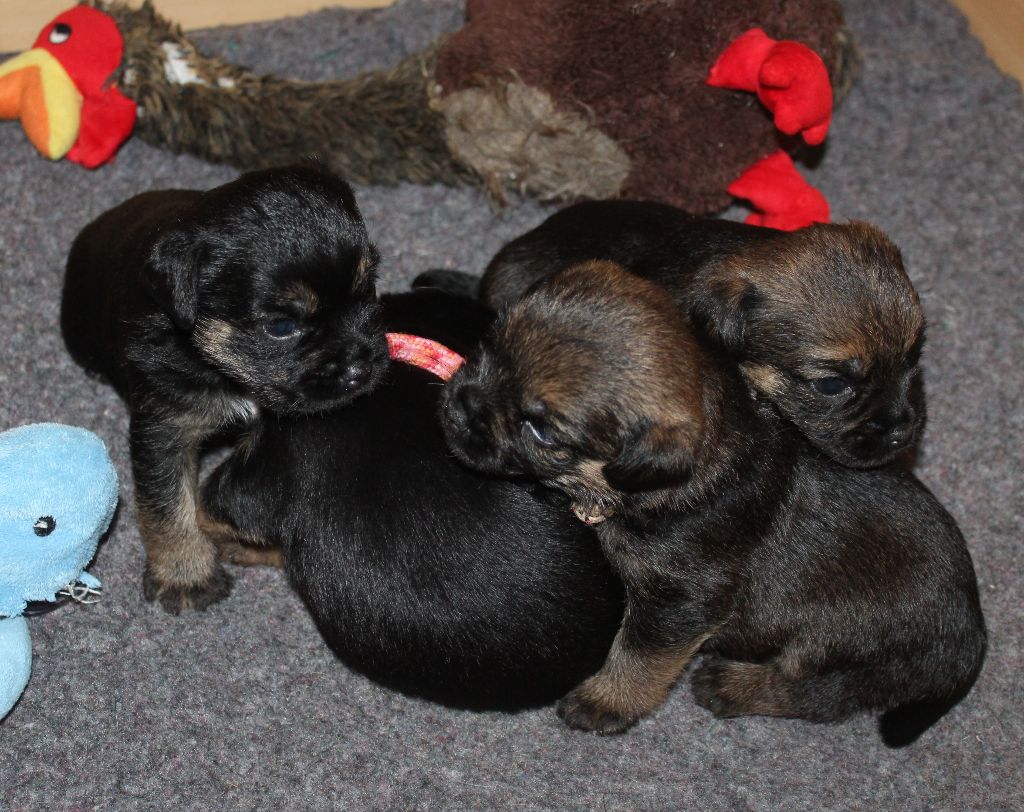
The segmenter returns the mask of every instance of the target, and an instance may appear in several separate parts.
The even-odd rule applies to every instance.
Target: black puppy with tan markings
[[[68,259],[61,318],[65,343],[78,363],[112,383],[131,410],[130,442],[138,521],[146,551],[144,594],[171,612],[208,606],[229,594],[231,582],[211,542],[200,529],[196,498],[198,456],[203,443],[225,427],[245,425],[263,411],[281,414],[319,413],[348,402],[376,385],[387,363],[387,349],[375,294],[376,255],[348,184],[314,165],[255,171],[211,191],[169,190],[143,193],[98,217],[77,236]]]
[[[344,662],[389,687],[457,707],[512,710],[550,703],[600,668],[623,611],[622,586],[603,556],[594,533],[553,500],[511,482],[483,476],[458,463],[448,451],[436,416],[443,387],[438,371],[396,361],[380,387],[350,405],[325,415],[263,420],[251,437],[214,471],[201,489],[204,509],[220,523],[216,537],[238,562],[251,562],[254,553],[280,552],[291,583],[302,597],[326,641]],[[471,350],[489,327],[493,314],[472,299],[424,291],[382,296],[383,319],[388,331],[433,340],[460,355]]]
[[[632,201],[593,201],[567,207],[501,249],[490,262],[479,284],[480,299],[495,311],[519,298],[535,281],[571,264],[592,259],[610,260],[663,286],[680,306],[737,361],[753,393],[772,404],[818,448],[847,466],[868,467],[886,463],[913,446],[923,427],[925,411],[919,363],[924,337],[924,320],[917,295],[903,267],[900,251],[879,229],[864,223],[816,225],[790,233],[728,221],[700,219],[667,205]],[[432,272],[418,282],[472,287],[472,279],[449,272]]]
[[[820,454],[767,404],[750,399],[743,377],[685,319],[663,289],[608,262],[593,262],[566,269],[539,282],[500,316],[492,335],[448,384],[442,419],[451,450],[469,466],[492,474],[530,477],[566,492],[580,518],[596,525],[603,550],[626,584],[627,606],[621,628],[601,671],[563,698],[558,712],[573,727],[605,733],[621,732],[658,707],[695,653],[705,656],[692,681],[697,701],[720,716],[765,714],[832,723],[864,709],[882,712],[882,735],[891,745],[909,742],[968,691],[981,667],[986,639],[973,567],[962,536],[951,517],[912,474],[896,470],[847,468]]]

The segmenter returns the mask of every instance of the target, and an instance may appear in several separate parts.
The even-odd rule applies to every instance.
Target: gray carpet
[[[139,577],[144,554],[129,510],[123,508],[93,567],[106,588],[102,604],[59,611],[31,620],[36,666],[26,693],[0,729],[0,809],[375,809],[1000,810],[1023,809],[1022,556],[1022,399],[1024,208],[1024,104],[1018,84],[996,71],[953,7],[933,0],[850,0],[846,12],[867,60],[863,77],[835,118],[827,157],[812,176],[833,204],[835,219],[864,218],[883,226],[902,247],[930,321],[926,360],[931,417],[919,473],[959,520],[974,556],[991,635],[990,657],[972,695],[909,750],[887,751],[867,717],[836,728],[765,719],[717,721],[694,705],[685,686],[676,691],[665,708],[624,737],[603,739],[568,732],[549,709],[515,715],[460,713],[386,692],[334,660],[279,572],[238,569],[234,595],[206,613],[171,617],[142,600]],[[102,210],[141,190],[170,186],[208,187],[232,178],[233,171],[129,142],[113,166],[91,173],[66,162],[51,164],[34,153],[16,123],[0,123],[0,292],[0,429],[43,420],[87,426],[106,439],[121,476],[123,505],[131,505],[125,410],[112,391],[86,378],[67,358],[56,329],[64,253],[78,229]],[[376,12],[328,11],[288,21],[203,32],[204,48],[258,69],[315,80],[388,64],[460,23],[460,0],[406,3]],[[527,201],[497,216],[477,191],[409,187],[356,189],[372,234],[382,250],[385,288],[401,288],[418,270],[440,266],[478,269],[505,240],[540,221],[546,211]]]

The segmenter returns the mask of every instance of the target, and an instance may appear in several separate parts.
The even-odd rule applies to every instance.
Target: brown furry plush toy
[[[117,1],[87,0],[113,18],[124,39],[123,59],[110,81],[140,107],[136,133],[150,144],[247,169],[272,166],[314,154],[355,183],[435,182],[484,184],[499,201],[514,192],[549,199],[629,197],[668,201],[698,214],[719,210],[731,202],[729,186],[759,161],[781,150],[790,154],[803,144],[799,135],[783,135],[779,115],[769,106],[768,52],[794,41],[820,63],[825,82],[838,97],[849,84],[857,60],[837,0],[483,0],[468,0],[466,26],[389,69],[329,82],[304,82],[260,75],[199,53],[178,27],[157,14],[149,0],[139,9]],[[738,62],[750,81],[712,87],[708,75],[728,47],[751,29],[760,29],[766,37]]]

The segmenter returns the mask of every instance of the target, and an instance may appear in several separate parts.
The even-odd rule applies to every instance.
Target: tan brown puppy
[[[898,248],[879,230],[865,223],[817,225],[791,233],[726,221],[696,218],[668,205],[625,201],[599,201],[571,205],[504,247],[490,262],[480,282],[480,299],[496,310],[519,298],[535,281],[574,263],[592,259],[613,260],[634,273],[662,284],[680,306],[739,363],[750,388],[796,426],[816,447],[847,466],[866,467],[887,463],[917,440],[926,418],[919,363],[924,337],[924,321],[918,297],[905,271]],[[434,272],[442,285],[467,287],[468,280]]]
[[[130,439],[138,522],[146,552],[144,594],[171,612],[207,606],[227,596],[231,582],[209,538],[202,532],[196,506],[197,465],[200,448],[214,433],[251,422],[263,411],[276,414],[319,413],[345,403],[377,386],[389,361],[374,288],[377,258],[348,183],[313,165],[255,171],[210,191],[168,190],[143,193],[99,216],[77,236],[68,259],[61,318],[64,341],[77,362],[108,380],[125,400],[131,412]]]
[[[882,712],[882,734],[891,745],[909,742],[968,691],[981,665],[986,641],[973,567],[963,539],[951,517],[912,475],[892,469],[851,469],[819,455],[767,403],[751,401],[741,376],[709,341],[706,348],[663,289],[610,263],[595,262],[569,268],[537,283],[499,317],[492,336],[453,378],[445,392],[443,422],[451,449],[465,463],[484,472],[536,479],[567,492],[579,517],[596,525],[603,549],[627,587],[624,622],[601,671],[564,697],[558,711],[571,726],[606,733],[620,732],[658,707],[695,653],[706,655],[693,679],[697,701],[720,716],[768,714],[830,723],[867,709]]]

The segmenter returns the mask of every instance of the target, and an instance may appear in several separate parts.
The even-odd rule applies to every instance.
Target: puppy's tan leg
[[[626,618],[614,641],[602,669],[568,694],[558,704],[558,715],[572,728],[612,735],[623,732],[664,703],[670,691],[693,656],[709,636],[710,631],[673,647],[638,649],[632,641]]]
[[[147,556],[144,578],[144,594],[147,600],[158,600],[167,611],[176,614],[185,609],[202,609],[228,596],[231,588],[231,578],[219,563],[215,548],[196,526],[194,500],[183,492],[174,508],[169,512],[153,511],[140,503],[137,510],[138,522]]]
[[[800,718],[819,723],[838,722],[865,708],[858,698],[855,683],[866,678],[862,671],[854,678],[850,673],[834,670],[821,673],[795,673],[801,670],[799,664],[780,658],[763,664],[734,661],[715,656],[707,657],[692,677],[692,689],[696,702],[720,718],[753,715]]]
[[[691,681],[695,701],[718,717],[730,717],[748,715],[792,716],[793,712],[786,686],[787,680],[782,676],[774,663],[763,664],[734,661],[712,656],[707,658],[693,674]]]
[[[256,539],[242,535],[236,528],[225,522],[213,518],[201,508],[197,512],[197,524],[206,537],[212,541],[216,548],[221,561],[242,566],[266,566],[280,568],[284,567],[283,551],[280,546],[273,545],[262,539]]]
[[[144,595],[147,600],[158,600],[165,610],[175,614],[184,609],[202,609],[227,597],[231,588],[231,578],[219,561],[215,547],[198,527],[196,516],[197,462],[201,434],[194,426],[184,429],[166,416],[142,413],[131,418],[131,452],[136,491],[137,518],[147,558],[143,581]]]

